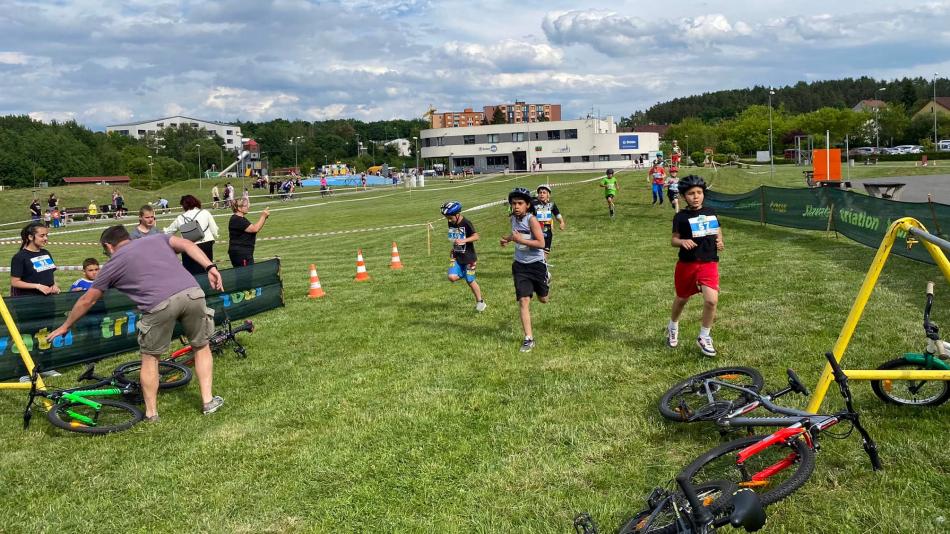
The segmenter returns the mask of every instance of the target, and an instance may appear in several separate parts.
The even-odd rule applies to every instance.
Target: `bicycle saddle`
[[[742,489],[733,494],[732,502],[733,510],[730,516],[730,524],[735,528],[743,527],[747,532],[757,531],[762,528],[766,522],[766,516],[764,508],[757,494],[753,491],[749,489]]]

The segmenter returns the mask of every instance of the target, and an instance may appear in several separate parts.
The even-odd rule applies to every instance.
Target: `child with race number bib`
[[[541,225],[533,214],[531,193],[526,189],[519,187],[509,193],[508,200],[512,215],[510,219],[512,232],[501,238],[500,243],[503,247],[511,242],[515,242],[514,261],[511,268],[515,287],[516,297],[519,303],[520,316],[525,336],[520,349],[521,353],[531,351],[535,345],[531,324],[530,305],[532,297],[536,293],[540,302],[547,303],[549,299],[549,278],[543,250],[545,243]]]
[[[545,261],[548,258],[551,248],[553,237],[553,224],[555,219],[559,222],[559,226],[561,231],[565,230],[565,221],[556,204],[550,199],[551,191],[547,185],[542,185],[537,188],[537,199],[533,200],[536,218],[541,225],[545,242],[544,251]]]
[[[670,204],[676,213],[680,212],[678,196],[679,196],[678,171],[678,167],[671,167],[669,177],[666,182],[667,194]]]
[[[652,204],[656,205],[658,202],[661,206],[663,202],[663,186],[665,181],[666,173],[662,166],[658,162],[649,170],[650,178],[652,185]]]
[[[462,205],[456,201],[449,201],[442,205],[440,211],[447,220],[448,226],[448,239],[452,242],[451,263],[447,273],[449,281],[454,282],[464,278],[471,290],[476,301],[476,311],[481,312],[485,310],[487,306],[482,297],[479,285],[476,281],[476,271],[477,255],[475,249],[474,242],[478,240],[479,236],[471,222],[461,215]]]
[[[605,189],[605,197],[608,205],[610,217],[614,218],[615,213],[614,204],[614,199],[619,188],[617,182],[617,180],[614,176],[614,169],[607,169],[605,177],[601,180],[600,185],[601,188]]]
[[[679,189],[686,202],[686,208],[674,215],[672,231],[671,245],[679,250],[679,260],[676,265],[674,277],[676,295],[673,302],[671,316],[667,331],[667,344],[671,347],[678,346],[678,320],[690,297],[697,293],[702,293],[704,303],[701,326],[697,343],[704,356],[715,356],[716,352],[710,332],[715,318],[719,289],[718,252],[724,248],[720,225],[715,210],[703,206],[706,184],[700,176],[690,175],[679,181]]]

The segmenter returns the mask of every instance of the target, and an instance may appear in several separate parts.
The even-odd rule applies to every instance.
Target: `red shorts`
[[[675,268],[674,280],[676,295],[681,298],[687,298],[697,293],[701,292],[700,286],[705,286],[718,291],[719,289],[719,281],[718,262],[684,262],[678,261]]]

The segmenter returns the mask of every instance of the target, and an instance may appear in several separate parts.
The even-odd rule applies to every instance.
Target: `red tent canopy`
[[[131,181],[129,176],[93,176],[91,177],[64,177],[63,179],[66,184],[102,183],[113,184],[127,184]]]

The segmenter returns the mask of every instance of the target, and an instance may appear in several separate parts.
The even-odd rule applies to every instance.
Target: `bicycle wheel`
[[[172,361],[162,360],[158,362],[159,370],[159,389],[161,390],[181,387],[189,383],[193,374],[192,370],[186,366]],[[114,375],[117,381],[124,384],[131,384],[140,385],[140,381],[141,361],[135,361],[123,364],[116,368]]]
[[[764,384],[764,379],[756,369],[745,367],[726,367],[712,370],[695,375],[671,387],[661,398],[659,404],[660,413],[666,418],[678,422],[714,421],[735,407],[749,401],[744,393],[716,384],[709,385],[714,401],[710,403],[706,393],[706,381],[711,379],[747,388],[759,392]]]
[[[684,512],[689,512],[690,508],[685,496],[678,492],[672,499],[668,498],[661,501],[658,505],[661,509],[654,515],[655,508],[642,511],[627,521],[619,530],[619,534],[673,534],[681,531],[677,518]],[[719,515],[726,510],[737,487],[734,483],[724,480],[717,480],[698,485],[695,489],[698,497],[705,507],[715,516]],[[673,499],[680,504],[680,510],[676,511]]]
[[[685,468],[682,473],[688,476],[692,484],[697,485],[710,480],[726,480],[734,482],[738,487],[751,489],[757,493],[764,507],[788,496],[804,484],[815,469],[815,453],[802,439],[795,439],[774,445],[748,458],[742,466],[737,463],[737,454],[745,448],[762,440],[766,436],[750,436],[728,442],[708,451]],[[785,461],[791,461],[789,465],[781,467]]]
[[[950,382],[938,380],[906,380],[888,379],[871,381],[871,386],[875,394],[882,400],[889,403],[905,406],[921,406],[932,407],[941,405],[950,399]],[[878,370],[929,370],[925,365],[911,362],[902,357],[887,362],[879,366]]]
[[[47,413],[49,421],[55,426],[68,431],[90,434],[104,434],[128,429],[144,418],[144,413],[133,405],[118,401],[107,399],[93,399],[101,404],[101,408],[97,410],[83,403],[68,402],[55,404]],[[82,422],[76,415],[93,420],[93,424]]]
[[[169,356],[168,360],[177,363],[188,366],[194,366],[195,351],[189,344],[184,347],[174,352]]]

